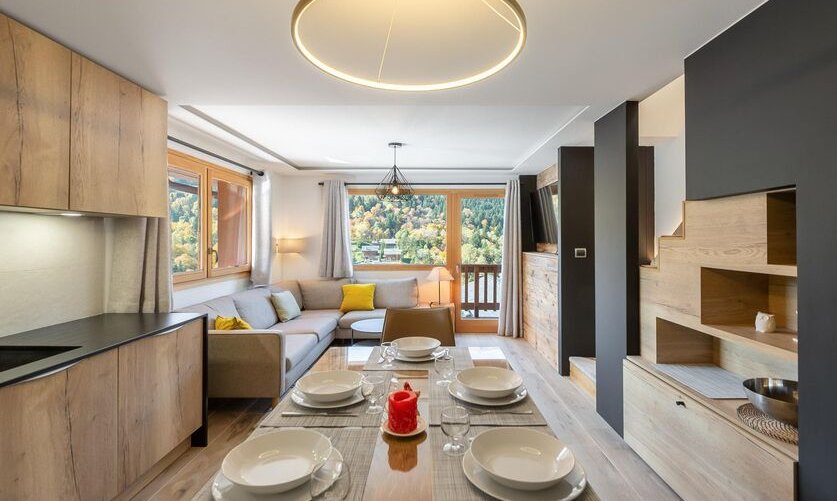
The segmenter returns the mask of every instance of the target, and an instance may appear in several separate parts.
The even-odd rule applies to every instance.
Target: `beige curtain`
[[[167,312],[171,310],[172,283],[171,278],[170,247],[170,230],[168,218],[155,218],[127,217],[111,219],[112,237],[109,268],[109,283],[106,308],[107,313],[144,313]]]
[[[515,337],[522,337],[521,318],[521,237],[520,204],[520,188],[518,180],[511,180],[507,182],[505,198],[504,229],[502,257],[502,274],[500,304],[500,311],[498,325],[498,334],[502,336]]]
[[[261,176],[257,175],[253,176],[253,203],[251,281],[254,287],[268,285],[271,279],[272,249],[271,194],[271,185],[270,174],[266,173]]]
[[[325,180],[324,185],[324,206],[321,255],[320,259],[319,276],[329,278],[344,278],[353,276],[349,228],[348,199],[348,193],[344,182],[339,180]]]

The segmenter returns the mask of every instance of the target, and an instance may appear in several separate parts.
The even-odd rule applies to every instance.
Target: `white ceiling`
[[[419,167],[480,168],[517,168],[518,173],[536,171],[554,161],[554,149],[563,144],[592,144],[592,122],[621,101],[644,98],[682,73],[682,59],[762,3],[756,0],[519,0],[528,20],[528,42],[520,57],[500,73],[484,81],[463,88],[425,93],[403,93],[370,89],[335,79],[315,68],[296,52],[290,37],[290,19],[295,0],[251,0],[247,2],[224,0],[0,0],[1,10],[167,98],[171,104],[191,104],[303,167],[338,167],[343,170],[390,164],[386,143],[395,140],[407,142],[398,163]],[[349,163],[328,162],[329,158]]]

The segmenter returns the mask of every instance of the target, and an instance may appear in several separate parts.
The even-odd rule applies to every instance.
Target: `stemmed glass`
[[[451,379],[455,371],[454,358],[449,350],[445,350],[442,354],[435,358],[434,365],[435,370],[441,379],[436,382],[437,385],[447,385],[451,383]]]
[[[347,496],[350,489],[350,477],[348,464],[337,457],[333,452],[325,462],[312,472],[310,482],[310,495],[313,500],[342,500]]]
[[[378,375],[368,375],[364,377],[364,393],[370,404],[366,412],[369,414],[379,414],[384,410],[380,403],[381,400],[384,396],[388,387],[385,377]]]
[[[393,362],[397,356],[398,344],[397,342],[382,342],[380,348],[381,352],[381,356],[385,363],[381,367],[385,369],[390,369],[394,367]]]
[[[441,410],[441,429],[446,436],[450,437],[450,441],[443,446],[443,452],[451,456],[459,456],[464,454],[467,449],[467,442],[463,439],[468,433],[470,429],[470,417],[467,409],[461,406],[451,406]]]

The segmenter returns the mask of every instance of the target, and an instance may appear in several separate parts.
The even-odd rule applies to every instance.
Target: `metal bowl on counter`
[[[773,378],[753,378],[745,380],[743,384],[747,397],[754,406],[771,417],[790,425],[797,426],[798,420],[798,381]]]

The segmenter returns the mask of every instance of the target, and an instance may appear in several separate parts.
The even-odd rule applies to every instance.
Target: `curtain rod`
[[[467,186],[505,186],[507,183],[499,182],[432,182],[424,183],[418,182],[416,183],[410,183],[416,186],[458,186],[462,185]],[[377,186],[381,183],[358,183],[346,182],[345,186]],[[318,185],[323,186],[324,182],[319,182]]]
[[[252,168],[238,162],[212,152],[169,135],[167,139],[171,141],[187,147],[194,150],[229,163],[246,170],[253,174],[260,176],[264,176],[264,171]]]

